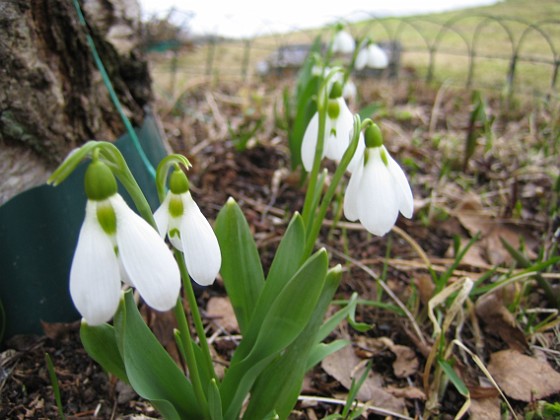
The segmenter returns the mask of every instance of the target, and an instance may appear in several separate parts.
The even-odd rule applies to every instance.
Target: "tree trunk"
[[[138,50],[139,8],[137,0],[80,0],[89,29],[80,23],[72,0],[0,0],[0,125],[0,205],[19,192],[44,182],[52,170],[73,148],[91,139],[115,141],[126,130],[110,98],[87,41],[88,29],[125,112],[134,125],[139,125],[144,118],[144,107],[152,100],[151,83],[146,62]]]

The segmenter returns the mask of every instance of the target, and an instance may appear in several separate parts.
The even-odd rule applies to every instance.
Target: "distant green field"
[[[401,64],[420,78],[427,78],[431,71],[432,80],[440,82],[447,81],[459,85],[465,85],[470,81],[474,87],[489,87],[501,89],[506,85],[513,57],[517,57],[514,78],[515,91],[549,93],[553,84],[557,93],[560,83],[555,81],[558,62],[560,58],[560,2],[556,0],[509,0],[490,6],[467,9],[461,11],[405,17],[376,18],[352,24],[348,29],[358,40],[366,36],[376,41],[398,41],[402,47]],[[180,90],[200,79],[227,80],[252,80],[256,75],[257,64],[282,45],[309,43],[319,34],[326,43],[331,32],[330,28],[319,30],[295,31],[291,33],[264,35],[251,40],[239,41],[222,40],[211,43],[200,44],[192,51],[179,54],[175,59],[156,57],[152,61],[152,71],[161,90],[172,86]]]

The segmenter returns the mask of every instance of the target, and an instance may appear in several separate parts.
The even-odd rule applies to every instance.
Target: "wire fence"
[[[558,96],[558,72],[560,64],[560,19],[550,19],[532,22],[517,18],[480,14],[459,14],[444,20],[429,17],[389,18],[377,18],[371,15],[369,19],[350,25],[349,30],[357,40],[367,37],[382,45],[393,59],[394,68],[384,75],[399,78],[419,78],[431,82],[449,82],[469,88],[488,88],[504,90],[510,93],[517,92]],[[250,81],[271,75],[293,74],[304,60],[306,50],[318,35],[327,43],[333,30],[299,30],[295,29],[289,32],[278,34],[264,34],[246,39],[227,39],[211,34],[193,39],[189,48],[175,48],[165,57],[156,57],[153,71],[159,78],[163,78],[168,89],[179,89],[186,81],[199,76],[219,81],[224,80]]]

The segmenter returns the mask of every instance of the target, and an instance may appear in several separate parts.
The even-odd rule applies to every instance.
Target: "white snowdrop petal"
[[[158,228],[159,233],[162,238],[166,238],[165,237],[168,231],[169,225],[169,221],[170,217],[169,210],[170,192],[168,192],[164,200],[154,214],[154,219]]]
[[[184,198],[185,210],[185,214],[181,226],[181,240],[183,245],[185,261],[189,274],[195,282],[203,286],[209,285],[213,283],[221,267],[221,253],[216,236],[209,223],[202,213],[197,205],[192,198],[191,193],[186,193]]]
[[[306,171],[310,172],[312,168],[315,152],[317,145],[318,129],[319,117],[316,112],[309,122],[307,126],[303,137],[302,144],[301,156],[303,165]]]
[[[381,69],[386,68],[389,63],[388,57],[384,50],[375,44],[370,44],[368,48],[368,66],[372,68]]]
[[[180,233],[179,228],[178,226],[177,231],[170,231],[169,236],[168,236],[171,243],[174,248],[182,252],[184,252],[183,246],[182,242],[180,238]]]
[[[399,199],[399,209],[403,216],[409,219],[412,217],[414,205],[412,192],[408,181],[404,172],[400,166],[387,152],[388,162],[388,169],[394,179],[395,189],[397,190]]]
[[[150,307],[162,311],[168,310],[175,306],[178,297],[181,284],[179,270],[171,252],[154,228],[130,209],[119,195],[115,195],[111,200],[117,217],[117,241],[120,259],[127,273],[142,297]]]
[[[347,168],[347,172],[353,173],[359,164],[363,166],[363,162],[365,149],[364,137],[362,132],[360,132],[358,143],[356,150]]]
[[[343,206],[344,214],[347,219],[351,221],[356,221],[359,215],[358,212],[357,202],[359,199],[359,193],[360,195],[359,187],[361,183],[361,179],[363,172],[363,153],[361,159],[352,173],[347,187],[345,192]]]
[[[357,56],[355,61],[354,66],[356,70],[362,70],[368,63],[368,59],[369,57],[367,48],[360,50]]]
[[[350,136],[353,129],[353,114],[349,109],[344,99],[341,97],[337,99],[340,109],[339,115],[335,123],[336,137],[332,138],[331,136],[329,139],[328,146],[325,150],[325,156],[338,162],[341,160],[344,153],[348,147],[350,140]]]
[[[382,236],[388,232],[395,223],[398,215],[399,205],[395,192],[392,178],[387,168],[382,161],[377,150],[378,148],[369,149],[371,153],[368,161],[365,167],[360,186],[360,199],[358,202],[358,207],[359,219],[367,230],[375,235]]]
[[[85,220],[81,228],[70,272],[70,291],[73,302],[80,313],[90,325],[98,325],[108,321],[112,318],[118,307],[120,296],[120,282],[119,265],[112,240],[102,229],[97,220],[95,203],[88,201]]]
[[[348,80],[344,86],[343,89],[342,96],[346,99],[350,101],[352,101],[356,98],[357,94],[357,88],[353,81],[352,80]]]
[[[339,31],[335,36],[333,43],[333,52],[335,53],[339,52],[344,54],[348,54],[353,52],[355,47],[355,42],[352,36],[348,32],[344,31]]]

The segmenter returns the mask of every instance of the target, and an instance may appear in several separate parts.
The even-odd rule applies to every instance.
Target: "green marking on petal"
[[[340,113],[340,106],[337,100],[329,99],[328,104],[327,111],[329,118],[333,120],[337,119]]]
[[[168,207],[170,215],[174,218],[177,218],[182,216],[184,212],[184,208],[182,199],[178,196],[174,195],[172,195],[169,201],[169,207]]]
[[[171,229],[168,234],[171,237],[175,237],[180,238],[180,234],[179,230],[175,228],[176,229]]]
[[[103,202],[98,204],[96,212],[97,219],[104,232],[109,235],[113,235],[116,233],[117,225],[116,215],[113,208],[109,202]]]
[[[384,148],[381,148],[380,153],[381,158],[384,164],[388,167],[388,165],[389,165],[387,156],[386,151]]]

